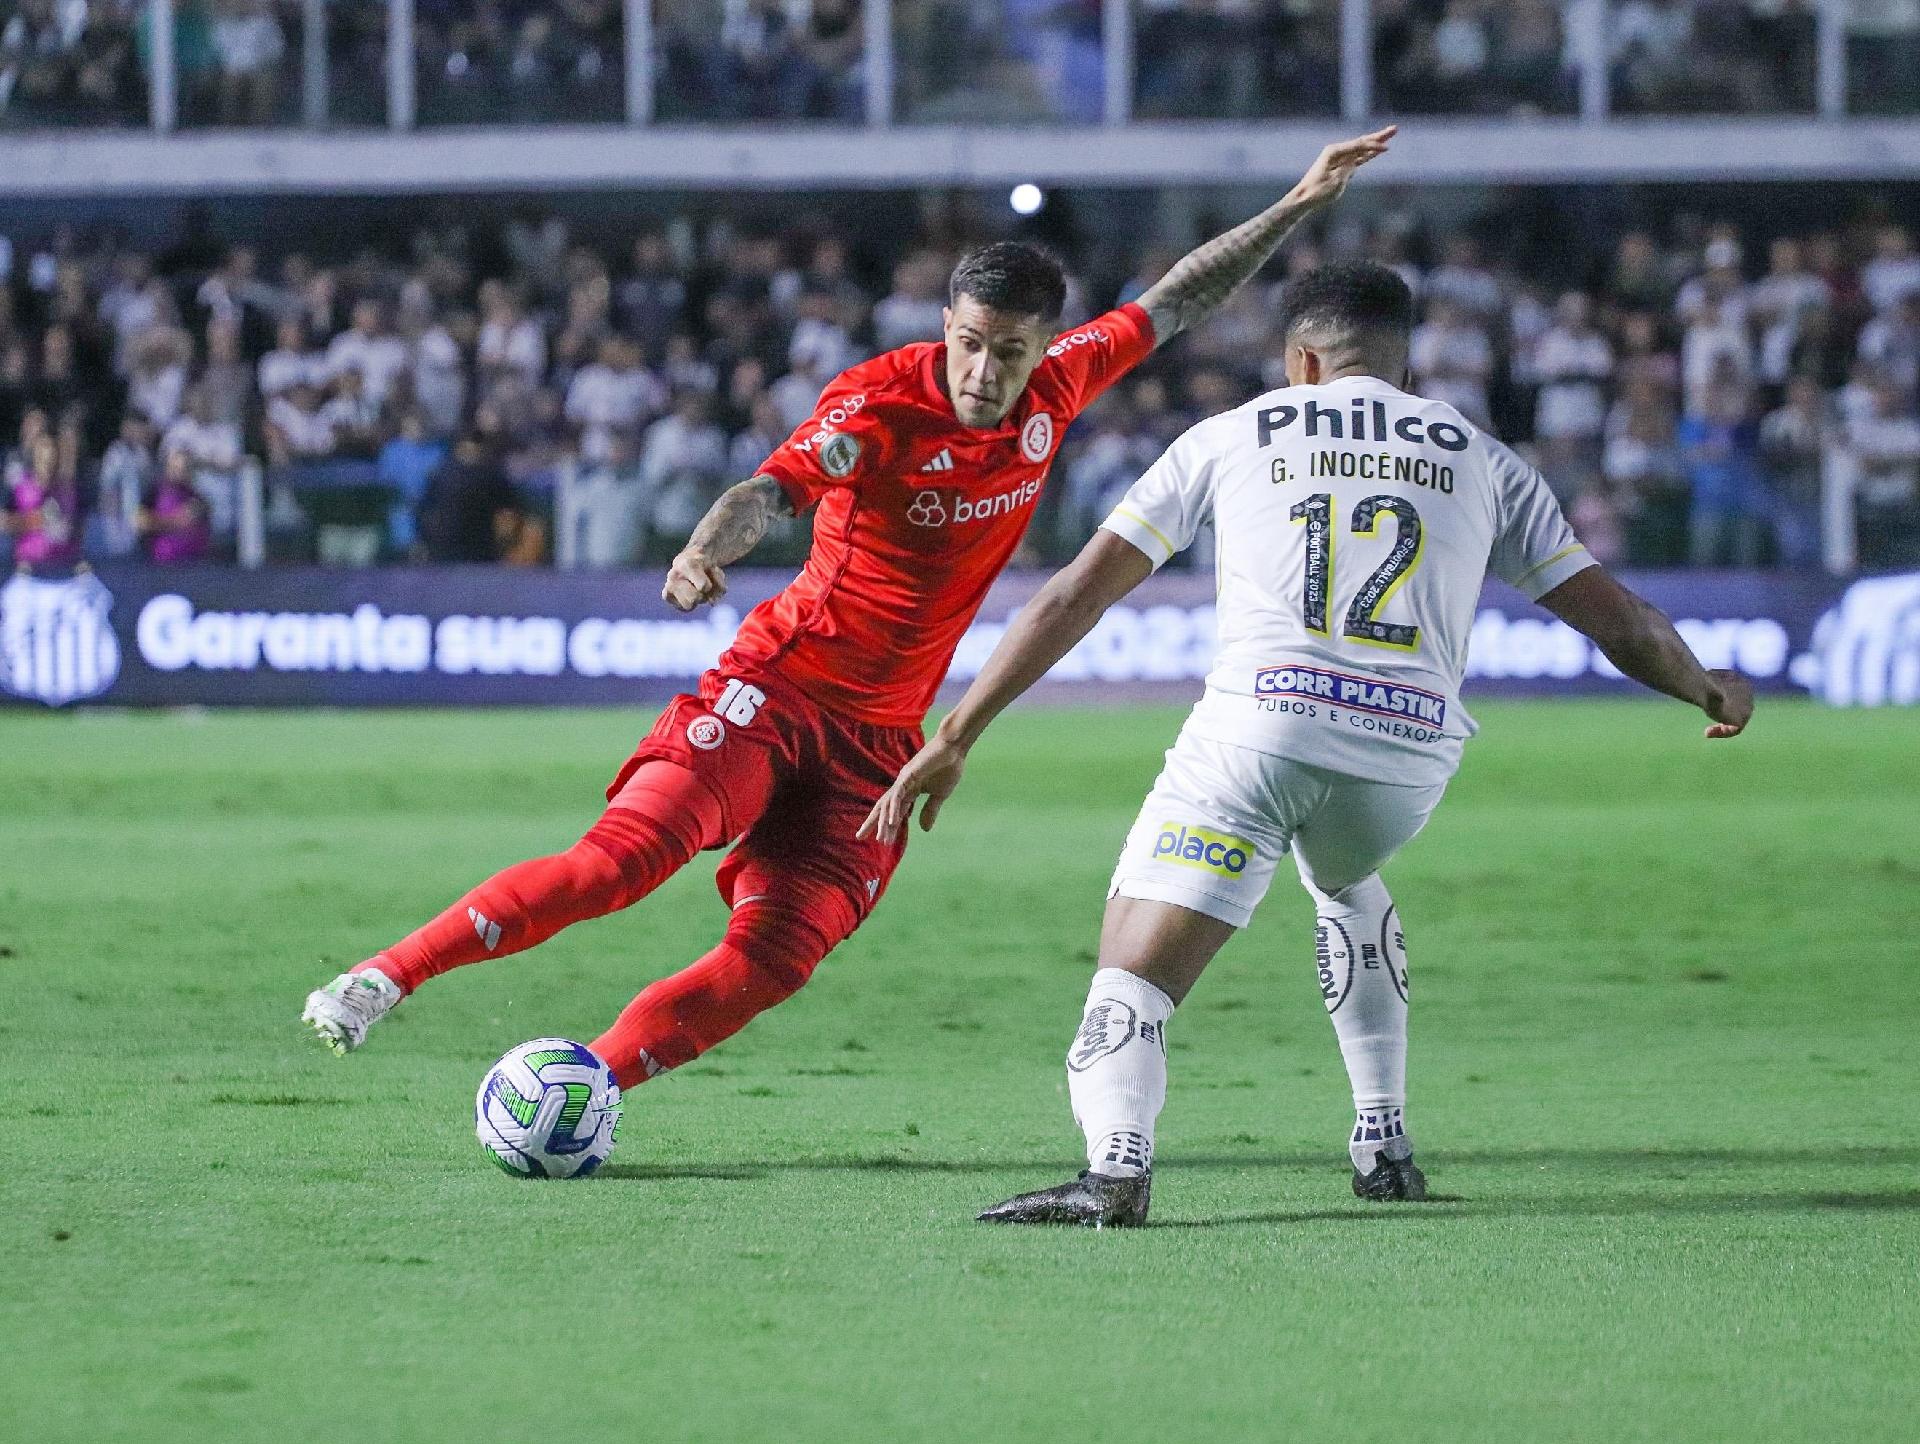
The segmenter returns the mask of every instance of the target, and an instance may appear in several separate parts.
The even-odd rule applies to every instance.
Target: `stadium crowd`
[[[180,243],[158,256],[65,230],[42,244],[0,242],[0,437],[6,438],[1,522],[17,562],[46,567],[140,550],[162,562],[230,554],[245,458],[262,464],[274,554],[348,563],[404,558],[618,566],[671,556],[721,489],[750,473],[810,411],[825,382],[855,359],[938,334],[952,248],[927,240],[887,257],[859,254],[852,237],[819,220],[764,233],[712,225],[641,231],[618,255],[576,242],[560,217],[524,212],[484,237],[458,226],[415,233],[398,260],[368,249],[348,258]],[[1855,479],[1863,565],[1913,561],[1920,543],[1920,255],[1908,230],[1882,218],[1806,235],[1744,236],[1729,224],[1680,220],[1670,234],[1622,233],[1584,287],[1555,287],[1517,257],[1490,257],[1470,231],[1431,228],[1391,210],[1368,225],[1291,246],[1286,265],[1309,266],[1329,247],[1364,250],[1405,274],[1423,307],[1411,359],[1417,382],[1537,458],[1590,546],[1602,557],[1644,564],[1819,564],[1823,473],[1838,458]],[[1028,543],[1030,560],[1070,555],[1122,491],[1186,425],[1283,380],[1274,272],[1102,400],[1069,435]],[[1069,321],[1142,292],[1175,255],[1155,248],[1104,276],[1076,276]],[[770,555],[791,557],[805,540],[799,524]],[[955,233],[933,209],[924,236]]]
[[[1393,114],[1574,112],[1581,36],[1599,25],[1607,52],[1612,106],[1621,113],[1808,112],[1815,107],[1816,0],[1373,0],[1375,96]],[[424,124],[620,121],[624,116],[624,38],[621,0],[415,0],[417,118]],[[862,0],[682,0],[655,8],[656,113],[665,121],[859,120],[864,114]],[[899,115],[916,120],[1099,120],[1104,89],[1101,0],[901,0],[894,13]],[[1242,117],[1339,114],[1340,0],[1136,0],[1136,108],[1142,117]],[[147,116],[147,0],[19,0],[0,27],[0,125],[141,125]],[[175,0],[174,41],[183,124],[286,125],[301,120],[303,0]],[[1852,112],[1912,112],[1920,91],[1920,4],[1913,0],[1851,0],[1845,22]],[[385,122],[386,5],[361,0],[326,5],[330,121],[373,126]]]

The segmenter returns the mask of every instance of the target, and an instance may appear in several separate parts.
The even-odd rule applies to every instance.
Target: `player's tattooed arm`
[[[1339,199],[1357,168],[1384,152],[1398,127],[1391,127],[1326,147],[1300,182],[1283,199],[1259,215],[1194,249],[1137,299],[1153,323],[1156,345],[1163,345],[1175,335],[1205,318],[1266,264],[1290,231],[1305,217]]]
[[[761,541],[775,520],[795,514],[782,485],[763,473],[732,487],[717,500],[669,568],[662,597],[680,611],[693,611],[699,604],[717,602],[726,593],[725,567],[746,556]]]

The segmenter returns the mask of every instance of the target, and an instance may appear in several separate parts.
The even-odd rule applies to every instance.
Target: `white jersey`
[[[1483,577],[1489,570],[1535,599],[1595,562],[1575,538],[1540,473],[1444,403],[1414,397],[1373,377],[1349,377],[1324,385],[1281,389],[1190,428],[1137,482],[1103,525],[1162,565],[1212,522],[1217,546],[1218,651],[1189,732],[1363,778],[1424,786],[1450,777],[1475,726],[1457,697]]]

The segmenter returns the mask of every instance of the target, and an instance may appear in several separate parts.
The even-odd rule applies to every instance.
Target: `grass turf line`
[[[918,837],[886,903],[799,996],[696,1065],[636,1090],[608,1173],[580,1185],[515,1183],[488,1166],[470,1132],[471,1090],[495,1054],[540,1033],[592,1037],[640,985],[705,950],[723,922],[706,859],[636,910],[430,986],[347,1061],[324,1054],[295,1024],[304,992],[431,913],[496,866],[571,842],[645,719],[629,712],[0,716],[0,1029],[10,1088],[0,1200],[0,1438],[27,1440],[491,1439],[532,1417],[583,1439],[1051,1439],[1099,1427],[1185,1440],[1908,1438],[1920,1399],[1920,1199],[1913,968],[1920,893],[1915,716],[1768,704],[1749,738],[1708,746],[1684,710],[1655,704],[1489,704],[1453,795],[1387,875],[1408,930],[1414,993],[1413,1126],[1441,1205],[1388,1209],[1346,1195],[1346,1084],[1313,980],[1310,907],[1289,876],[1176,1016],[1152,1229],[1103,1235],[986,1229],[971,1211],[1078,1166],[1059,1060],[1077,1021],[1111,859],[1179,719],[1173,711],[1015,712],[995,729],[935,834]]]

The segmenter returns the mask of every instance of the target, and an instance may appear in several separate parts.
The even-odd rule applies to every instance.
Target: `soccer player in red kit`
[[[719,945],[688,968],[650,984],[591,1046],[624,1089],[693,1059],[802,987],[823,957],[865,919],[886,889],[906,842],[855,838],[864,817],[923,743],[920,725],[966,629],[1026,529],[1062,436],[1076,415],[1155,348],[1205,316],[1261,267],[1299,219],[1338,198],[1356,168],[1385,150],[1391,129],[1326,148],[1293,192],[1264,213],[1192,251],[1136,301],[1056,336],[1066,288],[1057,262],[1024,243],[993,244],[963,258],[952,274],[942,342],[909,345],[851,368],[828,385],[812,416],[751,478],[722,495],[670,568],[663,595],[686,611],[725,593],[724,568],[750,553],[776,517],[816,508],[811,555],[793,584],[753,610],[696,694],[675,698],[612,783],[603,815],[567,852],[507,867],[424,926],[309,996],[303,1017],[336,1052],[359,1047],[371,1025],[424,982],[455,967],[530,948],[568,925],[631,906],[703,850],[734,844],[716,878],[732,914]]]

